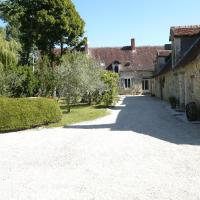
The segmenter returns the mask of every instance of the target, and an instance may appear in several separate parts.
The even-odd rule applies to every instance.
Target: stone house
[[[171,56],[169,55],[165,61],[165,65],[160,65],[159,62],[160,58],[157,56],[156,62],[155,91],[155,95],[165,100],[167,100],[172,96],[176,97],[180,105],[180,108],[184,109],[186,104],[190,102],[196,102],[200,109],[200,25],[196,26],[185,26],[171,27],[170,32],[170,40],[172,44],[172,49]]]
[[[117,47],[95,48],[86,48],[87,53],[92,57],[99,60],[103,68],[107,70],[112,71],[119,74],[120,80],[119,84],[121,89],[120,94],[143,94],[152,93],[153,89],[153,85],[154,81],[153,82],[154,72],[154,63],[156,56],[158,50],[162,50],[164,48],[160,46],[148,46],[136,47],[135,43],[135,39],[131,39],[131,46]]]

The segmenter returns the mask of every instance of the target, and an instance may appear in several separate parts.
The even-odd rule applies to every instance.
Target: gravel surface
[[[31,130],[16,133],[0,134],[0,199],[5,200],[150,200],[148,199],[157,200],[200,200],[200,125],[185,123],[171,114],[165,107],[165,104],[155,98],[139,96],[133,97],[122,97],[122,102],[112,110],[112,114],[103,118],[90,122],[83,123],[64,128]]]

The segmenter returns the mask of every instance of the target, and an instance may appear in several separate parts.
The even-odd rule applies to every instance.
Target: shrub
[[[172,96],[173,97],[169,97],[169,101],[172,109],[175,109],[177,104],[177,99],[176,98]]]
[[[101,101],[104,106],[109,106],[113,105],[116,101],[118,94],[119,75],[116,73],[105,71],[102,76],[102,80],[105,86]]]
[[[33,71],[32,67],[26,66],[16,66],[18,67],[13,67],[11,70],[7,72],[7,74],[9,73],[10,74],[6,76],[9,78],[9,87],[11,92],[11,96],[14,97],[31,97],[35,95],[37,93],[39,81],[38,81],[36,76]]]
[[[186,107],[186,115],[188,120],[191,121],[196,121],[198,118],[198,111],[197,104],[195,102],[191,102],[187,104]]]
[[[20,98],[16,99],[12,98],[8,98],[2,97],[4,98],[0,98],[0,132],[4,132],[21,130],[35,127],[48,124],[51,123],[58,122],[61,118],[62,115],[58,104],[55,100],[42,98]]]

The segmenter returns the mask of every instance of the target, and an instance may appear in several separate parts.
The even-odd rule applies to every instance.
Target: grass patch
[[[57,123],[47,125],[49,126],[46,126],[50,128],[55,127],[61,127],[80,122],[92,120],[96,119],[100,117],[106,116],[110,112],[105,108],[101,108],[94,106],[85,105],[83,104],[79,105],[75,105],[71,107],[71,112],[69,113],[67,113],[67,109],[66,105],[62,102],[60,102],[60,107],[63,113],[61,121]]]

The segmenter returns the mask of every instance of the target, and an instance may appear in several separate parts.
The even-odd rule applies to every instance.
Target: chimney
[[[85,46],[85,53],[88,54],[89,54],[89,50],[88,43],[86,43]]]
[[[131,40],[131,50],[134,50],[132,51],[136,50],[135,41],[135,39],[133,37]]]
[[[84,50],[86,54],[89,54],[89,49],[88,38],[86,37],[84,38],[85,42]]]

